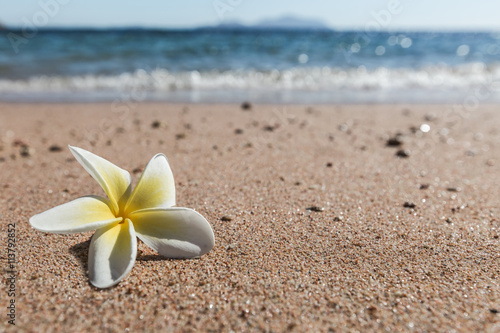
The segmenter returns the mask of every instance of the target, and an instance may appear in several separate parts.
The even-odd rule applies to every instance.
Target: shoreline
[[[268,95],[265,93],[251,90],[247,92],[222,90],[216,91],[194,91],[151,93],[149,97],[138,96],[134,97],[130,94],[141,94],[145,91],[134,89],[128,92],[112,92],[101,95],[81,93],[57,93],[52,95],[43,93],[15,94],[0,94],[0,104],[108,104],[112,103],[145,104],[174,104],[213,105],[229,105],[249,102],[259,105],[364,105],[397,105],[401,104],[416,105],[444,105],[463,104],[476,109],[482,105],[500,105],[500,95],[493,93],[491,89],[483,87],[473,93],[466,91],[452,91],[435,93],[424,90],[414,90],[402,92],[398,91],[368,91],[337,90],[333,93],[329,91],[308,91],[284,90],[272,92]],[[478,93],[484,88],[486,92]]]
[[[115,109],[111,103],[0,103],[0,161],[1,247],[8,243],[8,225],[15,222],[17,254],[16,328],[27,331],[39,330],[184,331],[327,331],[380,330],[401,331],[494,331],[500,327],[500,284],[498,280],[500,244],[500,150],[500,115],[497,104],[483,105],[465,115],[450,113],[450,104],[285,105],[252,103],[250,110],[243,110],[240,104],[138,103]],[[91,232],[67,235],[46,234],[30,228],[28,220],[30,216],[85,195],[103,195],[102,191],[71,155],[67,147],[68,143],[88,150],[131,172],[134,185],[151,156],[162,151],[167,156],[175,178],[178,206],[195,209],[207,218],[215,232],[216,244],[212,251],[196,260],[164,260],[143,244],[139,244],[138,257],[130,275],[114,288],[99,290],[89,285],[86,260]],[[2,305],[10,302],[6,289],[0,295]],[[14,332],[4,317],[0,326]],[[8,261],[1,258],[0,265],[6,270]]]

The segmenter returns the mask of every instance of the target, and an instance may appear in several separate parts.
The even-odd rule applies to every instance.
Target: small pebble
[[[367,310],[368,314],[373,317],[375,316],[377,311],[377,307],[373,305],[372,305],[367,308]]]
[[[310,206],[312,207],[307,207],[306,209],[307,211],[318,212],[323,212],[325,210],[324,207],[314,206]]]
[[[401,149],[396,152],[396,156],[402,158],[408,158],[410,156],[410,152],[407,150],[405,150]]]
[[[493,308],[488,310],[490,311],[490,312],[494,314],[498,314],[500,311],[497,309]]]
[[[243,129],[238,128],[234,130],[234,133],[238,135],[241,134],[243,134],[244,130],[243,132]]]
[[[159,120],[156,120],[152,122],[151,127],[155,129],[162,128],[167,128],[167,123]]]
[[[399,136],[394,136],[396,137],[389,138],[386,142],[386,146],[389,147],[397,147],[402,145],[404,143],[400,140]]]
[[[424,119],[427,121],[434,121],[436,119],[436,115],[432,114],[433,113],[429,113],[425,115]]]
[[[410,209],[416,208],[416,205],[412,202],[405,202],[403,205],[403,207],[408,208],[412,208]]]
[[[338,129],[343,132],[347,132],[349,128],[347,124],[342,124],[338,126]]]
[[[221,221],[232,221],[233,218],[231,217],[233,216],[225,215],[221,217]]]
[[[34,153],[34,149],[29,147],[30,146],[24,145],[20,147],[20,155],[23,157],[29,157],[33,155]]]
[[[241,108],[244,110],[250,110],[252,108],[252,104],[250,102],[246,101],[241,104]]]
[[[52,144],[49,148],[49,151],[52,152],[61,152],[62,150],[63,149],[59,146],[55,144],[53,146]]]
[[[176,138],[177,140],[186,138],[186,134],[184,133],[178,133],[177,135],[176,133]]]
[[[420,187],[421,191],[422,190],[428,189],[430,185],[428,184],[421,184]]]
[[[326,164],[326,167],[332,167],[333,165],[333,163],[329,162]]]

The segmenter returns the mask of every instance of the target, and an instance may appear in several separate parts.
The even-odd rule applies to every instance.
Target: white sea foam
[[[289,91],[334,92],[338,91],[365,92],[381,92],[385,93],[416,90],[420,92],[453,91],[467,91],[478,88],[487,89],[491,95],[500,93],[500,65],[485,66],[481,63],[469,63],[453,67],[445,65],[424,67],[417,70],[408,68],[399,68],[393,69],[382,67],[371,70],[362,67],[347,69],[326,67],[322,68],[314,68],[298,67],[280,71],[276,70],[264,71],[247,70],[213,71],[200,72],[196,71],[174,72],[163,69],[157,69],[150,71],[141,70],[131,73],[124,73],[116,76],[90,75],[65,77],[59,76],[45,76],[35,77],[25,80],[14,80],[0,79],[0,93],[71,93],[104,91],[115,92],[138,90],[156,93],[163,92],[173,93],[178,92],[204,92],[225,90],[240,91]]]

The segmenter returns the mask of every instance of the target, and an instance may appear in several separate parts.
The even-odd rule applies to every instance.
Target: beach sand
[[[9,332],[192,332],[267,331],[271,332],[372,331],[500,331],[500,128],[500,107],[486,105],[470,110],[442,105],[379,105],[311,106],[255,105],[244,111],[239,105],[121,104],[0,104],[0,231],[1,261],[4,283],[0,292],[0,329]],[[193,208],[205,216],[213,228],[217,242],[210,253],[192,260],[166,260],[140,242],[137,261],[130,275],[113,288],[100,290],[90,285],[86,270],[90,233],[66,235],[48,234],[30,228],[29,217],[84,195],[103,195],[103,191],[71,155],[68,144],[87,149],[130,171],[135,184],[148,160],[160,151],[168,157],[176,182],[177,206]],[[16,260],[15,297],[7,296],[10,284],[7,259],[8,225],[15,223]],[[16,303],[15,327],[8,324],[7,309],[12,298]]]

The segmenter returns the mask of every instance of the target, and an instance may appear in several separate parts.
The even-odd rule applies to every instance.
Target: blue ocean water
[[[500,33],[378,32],[313,30],[212,29],[207,28],[190,30],[155,30],[133,29],[111,30],[41,30],[33,33],[17,30],[0,30],[0,101],[109,101],[128,98],[140,101],[238,102],[249,100],[256,102],[297,103],[418,102],[424,103],[460,101],[465,96],[475,96],[483,101],[500,101]]]

